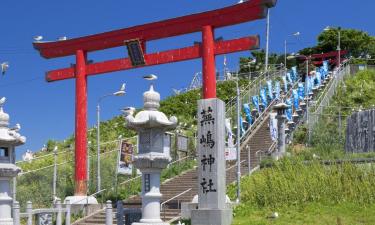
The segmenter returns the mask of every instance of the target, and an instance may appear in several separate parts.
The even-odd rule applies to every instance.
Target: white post
[[[27,225],[32,225],[32,202],[30,201],[29,200],[26,204],[27,221]]]
[[[52,199],[55,199],[56,197],[56,192],[57,176],[57,147],[55,147],[53,151],[54,157],[54,164],[53,179],[53,194]]]
[[[62,208],[61,201],[62,200],[58,199],[56,201],[56,208],[58,211],[57,210],[56,221],[56,225],[62,225]]]
[[[70,200],[66,200],[65,204],[67,205],[65,206],[66,208],[65,225],[70,225],[71,217],[71,209]]]
[[[269,29],[270,23],[269,25],[270,21],[270,10],[268,7],[267,11],[267,15],[266,30],[266,50],[265,55],[266,53],[265,58],[265,71],[268,77],[268,70],[269,54]]]
[[[13,206],[13,219],[14,225],[20,225],[20,206],[18,201],[14,201]]]
[[[341,65],[341,37],[340,26],[338,29],[338,48],[337,46],[338,54],[338,61],[339,65],[338,67],[338,71],[340,71]]]
[[[250,152],[251,154],[250,147],[250,142],[247,146],[248,152],[248,172],[249,176],[251,172],[251,157]]]
[[[106,203],[106,217],[105,221],[106,221],[105,225],[113,225],[112,210],[112,203],[109,199]]]
[[[101,189],[101,182],[100,161],[100,104],[98,101],[97,108],[97,191],[98,193]]]
[[[285,75],[287,71],[287,64],[286,66],[287,60],[287,55],[286,57],[287,51],[287,42],[285,38],[284,43],[284,61]]]
[[[240,109],[240,93],[239,86],[238,81],[239,83],[239,78],[237,74],[236,87],[237,96],[236,94],[237,100],[237,141],[236,145],[237,153],[237,198],[236,200],[238,204],[240,201],[240,186],[241,172],[240,167],[241,169],[240,157],[240,153],[241,131],[240,116],[241,118]]]

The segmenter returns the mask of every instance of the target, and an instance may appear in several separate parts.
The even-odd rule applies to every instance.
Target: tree
[[[340,30],[341,41],[340,46],[342,50],[348,50],[350,55],[355,58],[364,58],[368,57],[373,58],[375,57],[375,37],[370,35],[366,32],[358,30],[352,29],[331,28],[331,29],[323,31],[322,33],[317,36],[318,43],[316,46],[310,47],[300,50],[299,54],[308,55],[315,54],[325,52],[336,51],[338,44],[338,33]]]

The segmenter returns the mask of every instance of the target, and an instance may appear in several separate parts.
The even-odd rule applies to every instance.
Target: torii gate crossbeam
[[[33,42],[34,48],[39,51],[41,56],[47,59],[72,55],[76,56],[76,67],[59,69],[47,72],[45,79],[49,82],[73,78],[76,80],[76,109],[75,132],[75,196],[87,195],[86,179],[87,133],[87,76],[129,69],[134,69],[139,67],[132,66],[129,59],[123,58],[88,64],[87,59],[87,54],[94,51],[123,46],[125,41],[137,39],[141,42],[145,60],[145,66],[150,66],[187,60],[202,58],[203,86],[203,98],[216,98],[215,55],[223,54],[259,48],[259,37],[255,36],[225,41],[219,41],[215,42],[214,29],[264,18],[267,12],[267,8],[272,7],[276,4],[276,0],[250,0],[242,3],[215,10],[185,16],[123,29],[93,35],[61,41],[51,42]],[[183,48],[153,53],[146,53],[146,42],[150,41],[194,32],[202,32],[202,44]]]

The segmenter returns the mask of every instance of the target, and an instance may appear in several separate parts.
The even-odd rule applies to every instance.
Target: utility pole
[[[268,7],[267,11],[267,15],[266,30],[266,45],[265,66],[265,71],[268,76],[268,71],[269,55],[269,34],[270,18],[270,10]]]
[[[57,147],[56,145],[53,151],[54,157],[54,162],[53,179],[53,200],[54,202],[57,196],[56,195],[57,178]]]
[[[237,72],[236,86],[236,90],[237,106],[237,141],[236,145],[237,155],[237,200],[236,200],[238,204],[240,201],[240,184],[241,172],[240,167],[241,169],[240,156],[240,144],[241,138],[240,133],[241,129],[240,112],[240,98],[239,81],[239,77]]]
[[[338,52],[338,62],[339,66],[338,67],[338,71],[340,71],[341,65],[341,29],[342,28],[338,27],[338,44],[337,48]]]
[[[97,109],[97,191],[98,193],[101,189],[101,171],[100,154],[100,105],[98,100]]]
[[[287,70],[287,64],[286,66],[287,60],[287,42],[285,38],[284,43],[284,61],[285,75]]]

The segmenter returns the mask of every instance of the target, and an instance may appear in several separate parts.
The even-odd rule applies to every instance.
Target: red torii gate
[[[340,54],[339,55],[339,51],[333,51],[325,53],[317,54],[312,54],[311,57],[312,60],[314,65],[322,65],[324,60],[328,60],[330,64],[336,64],[337,67],[339,63],[340,62],[342,62],[342,58],[349,52],[346,50],[340,50]],[[338,59],[340,55],[340,61]]]
[[[76,66],[46,72],[46,80],[50,82],[73,78],[76,78],[76,102],[75,108],[76,112],[75,129],[75,196],[87,195],[86,179],[87,131],[87,76],[95,75],[117,71],[137,68],[140,66],[132,66],[130,58],[123,58],[88,64],[87,59],[87,53],[105,49],[123,46],[125,41],[136,39],[140,41],[144,55],[145,62],[144,66],[150,66],[187,60],[202,58],[203,74],[203,98],[216,98],[215,55],[217,55],[259,48],[259,36],[253,36],[225,41],[215,41],[214,34],[214,29],[264,18],[267,13],[267,8],[275,6],[277,0],[253,0],[219,9],[156,22],[93,35],[61,41],[51,42],[33,42],[34,48],[39,51],[41,56],[48,59],[72,55],[76,56]],[[183,48],[153,53],[146,53],[146,42],[185,34],[202,31],[202,44]]]

